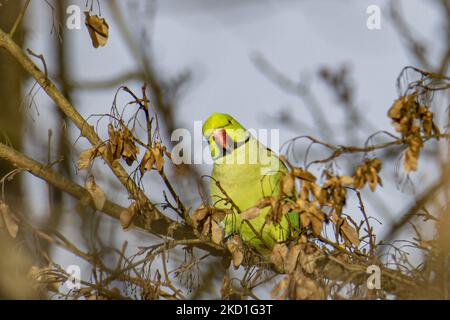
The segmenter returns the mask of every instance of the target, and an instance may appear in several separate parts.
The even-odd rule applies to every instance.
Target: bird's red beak
[[[223,149],[228,149],[229,143],[229,138],[224,128],[218,128],[220,129],[216,129],[213,133],[213,136],[216,143]]]

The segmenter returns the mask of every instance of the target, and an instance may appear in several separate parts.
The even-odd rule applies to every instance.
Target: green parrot
[[[239,209],[241,213],[250,208],[254,207],[258,200],[267,197],[281,195],[280,180],[288,171],[286,166],[275,153],[261,143],[254,137],[236,120],[228,114],[212,113],[205,122],[201,131],[208,141],[214,164],[211,177],[210,188],[211,197],[216,208],[233,208],[232,204],[226,201],[225,193]],[[255,248],[264,255],[269,254],[276,243],[284,241],[289,238],[298,227],[298,214],[291,212],[283,217],[280,223],[266,222],[266,217],[271,207],[265,207],[255,218],[244,221],[237,212],[227,214],[223,221],[224,229],[227,234],[239,234],[241,239]]]

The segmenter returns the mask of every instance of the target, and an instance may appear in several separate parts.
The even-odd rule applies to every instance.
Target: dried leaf
[[[202,236],[206,237],[210,234],[211,226],[211,218],[212,217],[208,216],[203,224],[202,235]]]
[[[304,213],[300,214],[300,221],[301,225],[303,228],[307,228],[310,224],[311,222],[310,215],[306,212],[302,212]]]
[[[380,159],[376,158],[375,158],[371,160],[371,165],[378,173],[381,169],[382,163]]]
[[[420,155],[420,150],[423,144],[422,139],[418,136],[411,136],[411,137],[408,142],[409,148],[406,150],[404,160],[404,168],[405,172],[416,171],[417,169],[418,163],[418,159]]]
[[[211,238],[214,243],[219,244],[221,243],[224,237],[224,230],[220,227],[216,221],[212,220],[211,221]]]
[[[109,34],[109,26],[105,19],[101,18],[97,15],[93,15],[91,16],[89,11],[85,11],[85,25],[87,26],[94,48],[98,48],[100,46],[105,46],[108,40]]]
[[[237,268],[241,265],[242,262],[244,257],[242,250],[242,242],[240,238],[236,235],[234,235],[227,243],[227,248],[230,253],[231,253],[234,267]]]
[[[209,210],[202,205],[197,209],[196,209],[192,215],[192,220],[195,226],[197,227],[202,220],[207,216]]]
[[[302,268],[306,273],[310,274],[314,273],[315,269],[315,259],[313,255],[307,254],[301,254],[300,261]]]
[[[315,247],[310,245],[308,246],[302,246],[302,250],[300,250],[299,258],[299,262],[301,266],[303,271],[309,274],[315,273],[316,269],[316,263],[317,259],[321,256],[321,252]]]
[[[295,207],[293,203],[289,202],[284,202],[280,207],[280,219],[281,219],[287,214],[292,211],[293,208]]]
[[[232,210],[228,209],[218,209],[214,207],[213,207],[211,211],[212,211],[212,216],[215,221],[219,223],[220,222],[224,219],[227,214],[232,214],[233,212]]]
[[[293,172],[292,170],[293,175],[303,180],[305,180],[310,182],[314,182],[318,179],[315,176],[308,171],[300,168],[293,168]]]
[[[161,172],[164,166],[164,161],[165,163],[164,156],[164,155],[160,148],[161,147],[158,143],[156,147],[151,149],[151,151],[154,157],[155,161],[156,169]]]
[[[310,188],[310,183],[308,182],[303,182],[301,185],[300,193],[299,195],[299,199],[306,201],[309,200]]]
[[[319,236],[321,233],[323,225],[322,221],[320,221],[316,216],[312,216],[312,214],[310,219],[311,221],[312,230],[315,236]]]
[[[255,207],[261,208],[261,209],[266,207],[272,204],[272,198],[270,197],[265,197],[260,199],[256,202]]]
[[[320,205],[324,205],[325,201],[326,193],[326,191],[324,190],[318,185],[314,183],[313,185],[312,183],[312,188],[314,196],[319,203]]]
[[[79,158],[77,162],[77,166],[78,170],[82,170],[88,167],[90,167],[89,166],[96,155],[96,150],[98,150],[94,147],[93,147],[91,148],[90,148],[81,152]]]
[[[120,221],[123,229],[126,229],[130,227],[134,217],[136,215],[137,211],[137,207],[136,203],[132,203],[127,209],[122,211],[120,215]]]
[[[276,269],[282,272],[285,270],[285,264],[284,266],[287,257],[288,251],[289,251],[287,247],[284,243],[278,243],[274,245],[274,246],[271,253],[271,261],[274,265]]]
[[[145,171],[150,171],[152,168],[155,162],[155,159],[152,152],[148,150],[147,150],[144,155],[143,159],[141,160],[140,167],[139,167],[141,175],[143,175]]]
[[[93,176],[91,175],[90,174],[86,180],[85,186],[87,190],[90,194],[97,210],[101,211],[106,201],[106,195],[102,189],[97,185]]]
[[[9,207],[6,203],[2,202],[0,202],[0,220],[3,220],[3,224],[12,238],[16,238],[19,229],[18,224],[11,211]]]
[[[113,160],[119,159],[121,156],[123,148],[123,141],[122,134],[116,131],[115,130],[112,124],[108,124],[108,130],[109,140],[108,144],[110,153],[112,156]]]
[[[294,271],[296,267],[298,258],[301,251],[301,245],[297,244],[297,245],[292,246],[289,250],[285,264],[285,271],[288,273],[290,273]]]
[[[347,219],[343,219],[341,224],[340,225],[340,229],[342,232],[346,240],[352,244],[356,246],[360,245],[360,241],[358,233],[354,227],[350,225],[347,221]]]
[[[133,138],[132,134],[128,128],[124,127],[122,130],[123,148],[121,155],[128,165],[130,166],[134,163],[133,162],[137,160],[137,156],[140,152],[139,148],[136,145],[133,139]]]
[[[149,171],[153,169],[154,166],[159,172],[163,171],[165,161],[164,156],[165,147],[160,145],[159,143],[156,143],[154,147],[149,150],[147,150],[140,164],[140,170],[142,175],[145,170]]]
[[[347,176],[341,176],[340,179],[340,183],[344,185],[352,185],[354,181],[353,177]]]
[[[251,220],[258,217],[261,213],[261,209],[258,207],[252,207],[244,211],[240,214],[240,217],[244,220]]]
[[[377,185],[382,185],[381,179],[378,175],[378,173],[381,169],[382,164],[380,160],[376,158],[372,159],[366,159],[364,163],[357,166],[355,170],[354,176],[353,187],[358,189],[362,189],[366,183],[369,183],[370,189],[373,191],[375,191]]]
[[[392,119],[400,119],[402,115],[402,111],[405,100],[406,97],[402,97],[398,99],[397,99],[389,110],[388,112],[388,116]]]
[[[294,175],[292,174],[284,174],[281,179],[281,190],[283,194],[288,195],[292,195],[293,191],[294,191],[295,183]]]

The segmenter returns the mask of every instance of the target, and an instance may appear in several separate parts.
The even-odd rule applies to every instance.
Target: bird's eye
[[[230,120],[228,120],[228,124],[232,124],[232,121]]]

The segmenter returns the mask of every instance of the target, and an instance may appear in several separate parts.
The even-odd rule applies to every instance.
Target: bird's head
[[[203,125],[202,129],[202,133],[208,141],[210,148],[212,157],[216,159],[230,152],[244,143],[247,142],[250,136],[249,132],[235,119],[231,115],[220,113],[212,113],[207,119]]]

